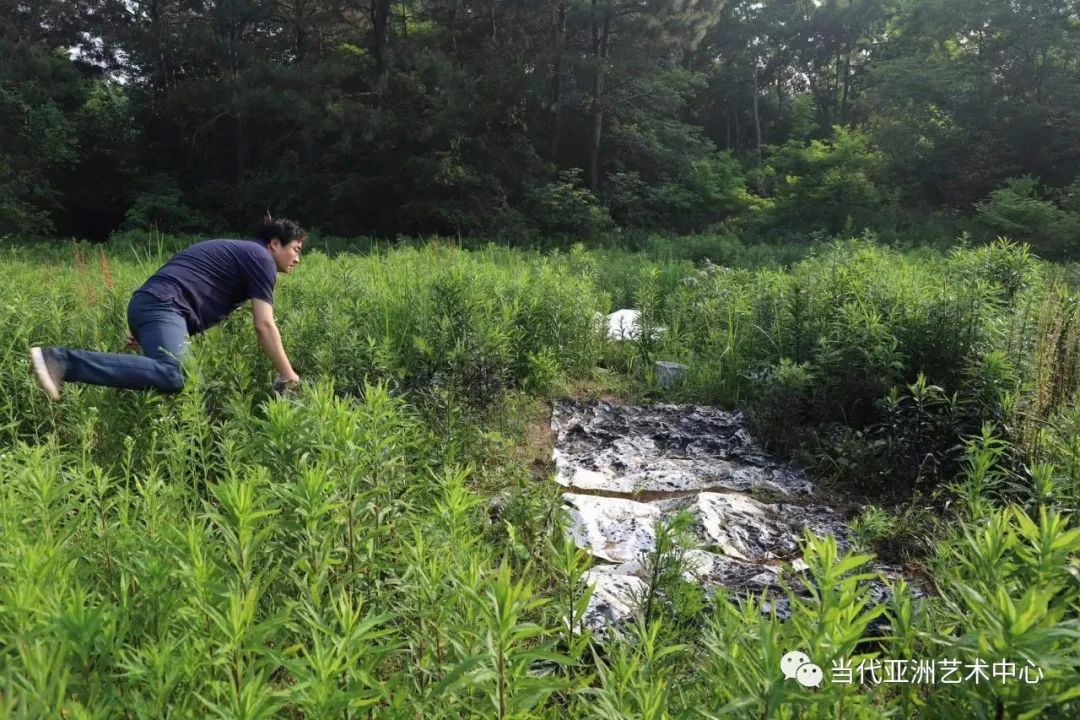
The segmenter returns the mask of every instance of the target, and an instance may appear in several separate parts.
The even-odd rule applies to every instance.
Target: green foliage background
[[[1003,234],[1047,257],[1072,258],[1079,225],[1076,186],[1080,156],[1080,88],[1076,76],[1080,15],[1076,0],[961,0],[693,1],[539,0],[521,3],[432,0],[134,0],[43,0],[15,5],[0,17],[0,234],[105,238],[118,229],[157,229],[168,232],[243,233],[268,209],[325,233],[346,236],[478,236],[519,246],[619,243],[633,232],[732,233],[746,240],[793,241],[811,234],[848,236],[869,229],[885,240],[915,244],[965,231],[982,242]]]

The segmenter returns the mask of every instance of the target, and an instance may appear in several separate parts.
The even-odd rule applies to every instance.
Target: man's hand
[[[129,333],[126,338],[125,342],[124,351],[127,352],[140,352],[140,347],[138,342],[133,335]]]
[[[300,386],[300,378],[294,373],[290,379],[286,379],[279,376],[273,381],[273,390],[275,394],[280,396],[292,394],[298,390]]]

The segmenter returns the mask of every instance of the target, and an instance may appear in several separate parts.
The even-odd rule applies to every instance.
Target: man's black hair
[[[285,219],[272,219],[267,217],[262,223],[255,236],[265,245],[268,245],[273,238],[278,238],[283,245],[287,245],[294,241],[303,240],[307,235],[306,231],[293,221]]]

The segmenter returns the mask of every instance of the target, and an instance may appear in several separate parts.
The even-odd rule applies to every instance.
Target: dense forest
[[[1009,235],[1048,257],[1068,257],[1080,233],[1080,2],[1071,0],[316,0],[5,0],[0,20],[0,233],[104,239],[113,230],[154,226],[173,233],[244,228],[266,208],[332,235],[462,234],[524,243],[593,240],[633,231],[728,232],[764,240],[870,231],[891,239]]]

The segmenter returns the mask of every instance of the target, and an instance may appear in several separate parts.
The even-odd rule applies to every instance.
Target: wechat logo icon
[[[782,672],[786,680],[795,679],[804,687],[818,687],[822,683],[823,673],[819,666],[812,663],[807,655],[800,651],[792,651],[785,654],[780,663]]]

